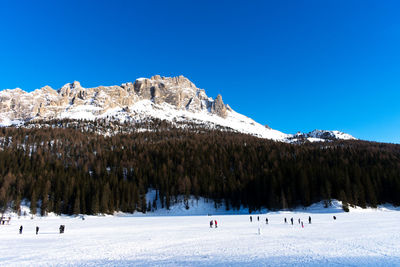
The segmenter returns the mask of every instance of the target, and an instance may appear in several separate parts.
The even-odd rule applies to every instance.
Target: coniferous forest
[[[4,211],[8,206],[18,212],[22,200],[30,201],[32,214],[39,206],[43,216],[49,212],[68,214],[95,214],[102,213],[146,211],[159,208],[169,208],[179,196],[205,197],[214,201],[218,205],[224,203],[227,209],[237,209],[243,206],[252,211],[265,207],[271,210],[304,206],[323,200],[338,199],[347,204],[364,207],[387,203],[400,205],[400,145],[358,141],[334,141],[322,143],[289,144],[271,141],[229,131],[181,129],[160,127],[152,131],[135,131],[108,136],[75,127],[11,128],[0,128],[0,208]],[[148,189],[155,189],[162,207],[146,199],[145,195]]]

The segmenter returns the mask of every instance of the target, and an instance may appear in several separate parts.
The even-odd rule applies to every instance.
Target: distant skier
[[[22,224],[19,229],[19,234],[22,234],[23,228]]]
[[[250,216],[250,222],[252,222],[252,216]]]
[[[268,224],[268,218],[266,218],[266,224]]]
[[[333,219],[336,220],[336,216],[333,216]]]
[[[304,228],[304,225],[302,221],[301,224],[302,228]]]
[[[291,219],[291,223],[293,226],[293,216]]]
[[[217,228],[217,222],[218,221],[214,220],[215,224],[215,228]]]
[[[287,223],[287,218],[285,216],[284,221],[284,223]]]
[[[257,216],[257,220],[259,221],[259,216]]]
[[[38,225],[37,227],[36,225],[36,235],[38,235],[39,229]]]
[[[300,219],[299,217],[298,221],[299,225],[301,223]]]
[[[213,220],[210,220],[210,228],[214,227],[213,226]]]
[[[309,220],[308,218],[309,221],[309,224],[311,224],[311,216],[309,216]]]
[[[65,225],[60,225],[59,230],[60,234],[63,234],[65,230]]]

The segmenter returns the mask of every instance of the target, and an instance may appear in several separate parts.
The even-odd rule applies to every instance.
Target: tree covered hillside
[[[281,143],[230,132],[207,130],[197,131],[173,128],[151,131],[124,133],[108,137],[72,128],[0,128],[0,206],[3,210],[9,206],[18,211],[22,199],[30,200],[33,213],[39,206],[43,215],[49,212],[72,214],[88,214],[143,211],[158,208],[155,201],[150,203],[144,196],[149,188],[155,189],[163,207],[169,208],[179,195],[212,198],[217,204],[224,203],[228,209],[238,209],[241,205],[253,210],[262,208],[275,209],[290,208],[300,205],[307,206],[317,201],[335,199],[363,207],[386,203],[400,205],[400,145],[353,141],[341,141],[321,143],[291,144]]]

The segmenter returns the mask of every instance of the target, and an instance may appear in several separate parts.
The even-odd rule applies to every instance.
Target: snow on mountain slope
[[[191,122],[211,128],[218,126],[226,127],[230,130],[278,141],[293,142],[306,137],[310,141],[322,141],[326,139],[355,139],[349,135],[335,131],[329,132],[325,131],[309,133],[305,136],[286,134],[262,125],[247,117],[232,110],[228,105],[224,104],[220,95],[214,99],[207,96],[204,90],[196,87],[193,83],[183,76],[175,77],[161,77],[157,75],[150,78],[139,78],[133,83],[125,83],[120,86],[102,86],[91,88],[83,88],[79,82],[70,83],[57,90],[47,86],[28,93],[20,89],[0,91],[0,126],[18,125],[24,122],[39,120],[64,119],[83,119],[87,120],[106,119],[132,122],[136,122],[155,118],[168,121],[172,123],[179,122]]]
[[[283,133],[275,130],[269,129],[251,119],[232,110],[227,111],[227,114],[225,118],[211,113],[206,110],[202,110],[194,112],[184,109],[177,109],[166,103],[159,105],[155,104],[151,101],[147,100],[143,100],[129,107],[130,111],[135,114],[135,118],[144,119],[149,116],[163,120],[183,122],[187,121],[201,123],[205,123],[211,125],[217,125],[230,128],[236,131],[264,138],[276,140],[285,140],[289,135]]]
[[[329,140],[355,140],[357,139],[350,135],[349,134],[334,130],[335,131],[319,130],[314,130],[308,133],[304,133],[298,132],[289,139],[293,142],[301,141],[306,140],[310,142],[319,142]]]

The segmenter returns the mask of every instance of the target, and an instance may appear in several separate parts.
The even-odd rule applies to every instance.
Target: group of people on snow
[[[11,218],[12,217],[8,217],[8,219],[5,217],[1,217],[0,220],[0,225],[4,225],[5,223],[10,224]]]
[[[210,220],[210,228],[214,227],[213,226],[214,224],[216,229],[218,226],[217,220]]]
[[[301,224],[302,228],[304,228],[304,224],[303,221],[300,220],[302,219],[298,218],[298,223]],[[294,218],[292,217],[290,218],[291,224],[292,226],[294,223]],[[311,216],[308,217],[309,224],[311,224],[312,218],[311,220]],[[284,221],[284,223],[287,223],[287,219],[285,216]]]
[[[303,228],[304,228],[304,224],[299,217],[298,221],[299,225],[300,223]],[[294,223],[294,218],[292,217],[290,218],[291,224],[292,226]],[[308,218],[309,225],[310,223],[311,225],[312,220],[310,215]],[[286,217],[284,217],[284,223],[286,224],[288,222]],[[253,219],[251,215],[250,215],[249,219],[251,223],[253,220]],[[265,219],[266,224],[270,223],[269,222],[268,218]],[[337,217],[333,216],[334,220],[336,220],[336,218]],[[257,220],[259,221],[259,216],[257,216]]]
[[[59,232],[60,234],[64,233],[65,229],[65,225],[60,225],[59,230]],[[23,227],[24,226],[20,225],[19,230],[19,234],[22,234],[23,232]],[[36,235],[38,235],[40,227],[39,229],[39,226],[36,226],[35,231],[36,229]]]
[[[257,221],[261,220],[260,219],[259,215],[258,217],[257,215]],[[252,216],[250,216],[250,222],[252,222]]]

